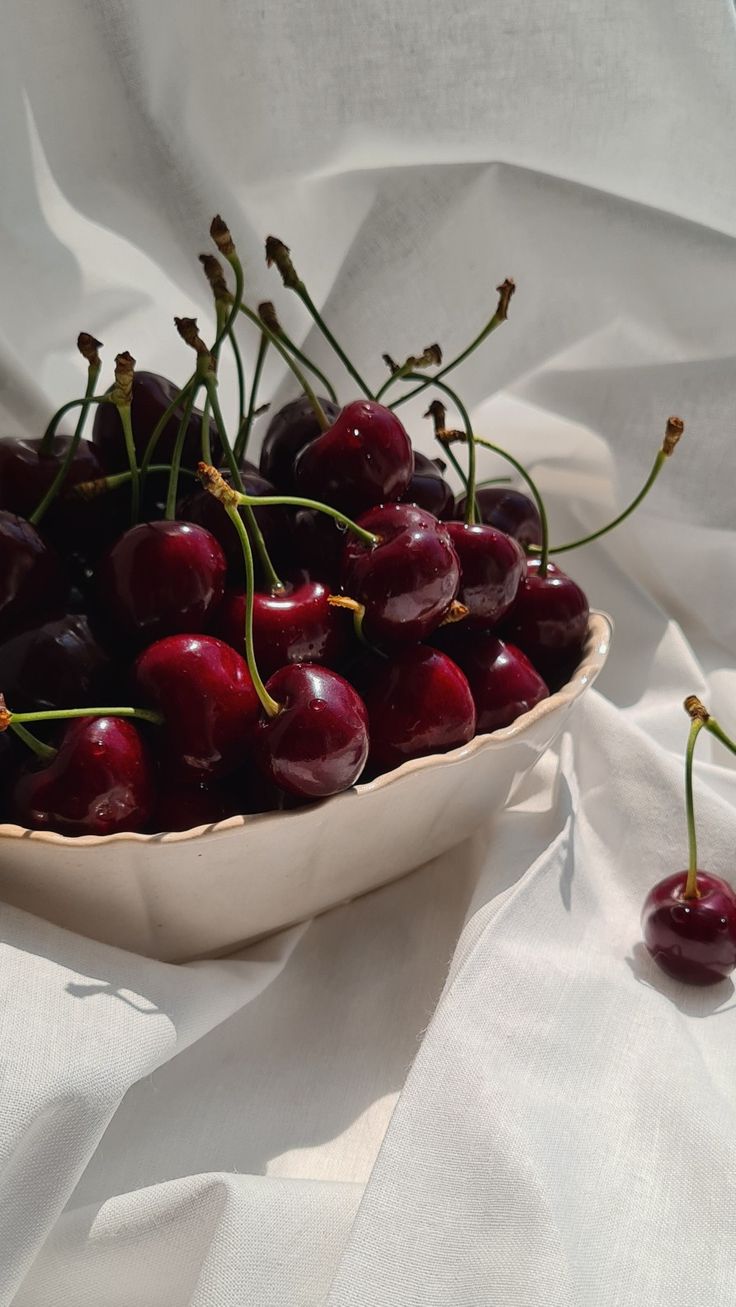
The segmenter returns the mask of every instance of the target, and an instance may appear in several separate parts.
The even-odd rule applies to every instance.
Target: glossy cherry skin
[[[431,459],[419,451],[414,449],[414,468],[409,484],[403,498],[405,502],[413,503],[430,512],[439,519],[452,519],[455,511],[455,499],[452,489],[443,475],[445,465],[440,459]]]
[[[345,406],[329,429],[306,446],[297,458],[295,476],[298,493],[339,508],[349,516],[354,516],[376,505],[401,499],[406,493],[413,472],[413,453],[409,438],[401,422],[390,409],[369,400],[357,400]]]
[[[182,500],[177,509],[177,518],[196,523],[210,532],[220,544],[227,560],[228,576],[233,584],[244,584],[244,563],[240,539],[222,504],[206,490],[200,488],[193,491]],[[291,557],[291,510],[278,506],[267,506],[254,509],[256,520],[263,535],[267,551],[276,567]],[[276,493],[274,486],[256,472],[245,472],[242,479],[245,492],[251,495],[272,495]],[[229,484],[231,479],[228,473],[222,473]],[[260,562],[255,554],[256,570]]]
[[[298,797],[313,799],[328,797],[352,786],[363,771],[368,753],[368,721],[365,706],[353,687],[334,671],[315,664],[293,664],[279,670],[267,682],[267,691],[282,706],[277,715],[267,718],[262,711],[256,734],[256,759],[265,776],[281,789]]]
[[[292,538],[293,557],[310,576],[328,583],[335,587],[339,584],[345,540],[345,533],[332,518],[322,512],[306,509],[298,509],[293,519]]]
[[[49,455],[41,454],[42,438],[7,438],[0,441],[0,507],[24,517],[30,517],[38,506],[53,482],[69,449],[72,439],[70,435],[55,435]],[[82,500],[68,503],[64,497],[65,491],[80,482],[94,480],[104,475],[102,464],[91,442],[81,440],[76,448],[63,488],[43,519],[43,532],[52,531],[57,536],[63,529],[74,530]]]
[[[467,677],[476,708],[476,733],[481,734],[489,733],[510,725],[521,715],[549,696],[548,688],[542,678],[522,651],[502,641],[494,633],[463,629],[465,622],[439,629],[432,641],[450,655]]]
[[[697,872],[698,898],[684,898],[687,872],[674,873],[655,885],[646,898],[642,913],[642,928],[647,949],[660,968],[673,978],[688,984],[703,986],[718,983],[736,968],[736,894],[730,885],[720,878],[701,871]]]
[[[492,526],[517,540],[524,550],[531,544],[541,544],[542,536],[541,523],[536,505],[531,498],[520,492],[504,486],[489,486],[479,488],[475,493],[481,521],[486,524]],[[462,496],[457,502],[455,515],[458,520],[464,520],[466,501],[466,497]]]
[[[553,563],[549,563],[546,578],[539,574],[539,559],[527,559],[527,577],[522,581],[514,604],[504,624],[502,637],[523,650],[543,677],[552,692],[564,684],[580,661],[589,623],[589,606],[585,594],[575,582]]]
[[[430,634],[442,621],[457,593],[460,577],[459,561],[446,528],[427,512],[409,504],[388,504],[372,510],[361,517],[359,524],[380,537],[380,544],[370,547],[353,535],[347,536],[343,561],[342,582],[345,593],[365,606],[364,633],[370,643],[385,647],[418,642]]]
[[[461,669],[442,651],[422,645],[414,645],[395,652],[387,659],[375,657],[371,676],[365,678],[364,698],[368,713],[370,745],[369,770],[374,773],[387,771],[412,758],[444,752],[467,743],[476,732],[476,712],[469,684]]]
[[[211,625],[224,594],[226,563],[224,554],[216,539],[204,528],[191,523],[175,521],[160,521],[137,525],[121,536],[103,561],[98,572],[97,589],[100,605],[114,627],[124,639],[141,645],[174,633],[203,631]]]
[[[469,610],[465,622],[469,626],[481,629],[496,625],[512,607],[522,580],[526,574],[525,557],[519,544],[509,536],[485,524],[468,525],[460,522],[448,522],[446,528],[460,563],[460,582],[458,598]]]
[[[304,447],[323,433],[307,396],[303,395],[280,408],[271,419],[265,434],[260,455],[260,474],[276,486],[283,493],[295,493],[294,467],[297,456]],[[333,423],[340,413],[340,406],[323,397],[319,397],[319,402],[329,422]]]
[[[141,653],[133,668],[133,694],[165,716],[158,747],[168,776],[195,775],[201,781],[226,775],[242,765],[252,745],[259,708],[259,702],[244,658],[228,645],[213,636],[180,633],[160,640]]]
[[[37,531],[24,519],[9,512],[0,510],[0,642],[17,631],[63,613],[69,587],[58,557],[44,542]]]
[[[162,375],[144,371],[134,373],[131,418],[135,446],[140,462],[153,430],[180,388]],[[129,467],[120,418],[116,407],[109,402],[96,405],[92,439],[103,465],[108,472],[124,471]],[[186,467],[195,468],[201,457],[201,411],[195,407],[189,421],[181,460]],[[180,403],[165,426],[156,449],[155,462],[170,463],[185,405]],[[210,435],[214,460],[219,456],[219,444],[215,424],[210,419]]]
[[[320,582],[308,581],[296,586],[287,586],[284,593],[275,595],[259,591],[255,592],[253,626],[256,663],[262,677],[267,678],[280,668],[290,663],[317,663],[333,666],[339,662],[350,640],[350,620],[347,613],[329,605],[329,589]],[[245,594],[231,593],[225,597],[218,619],[218,634],[237,651],[244,649],[245,609]]]
[[[107,702],[102,696],[109,680],[110,660],[93,634],[87,617],[82,614],[68,614],[22,632],[0,645],[0,686],[8,704],[17,712],[77,707]]]
[[[155,798],[153,772],[141,735],[132,721],[121,718],[75,718],[66,725],[56,755],[50,762],[22,773],[10,791],[10,807],[13,821],[32,829],[55,831],[66,836],[109,835],[119,831],[141,831],[145,829],[152,813]]]

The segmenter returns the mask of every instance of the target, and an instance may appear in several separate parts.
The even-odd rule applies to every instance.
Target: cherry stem
[[[369,400],[375,397],[354,365],[330,330],[310,296],[305,284],[294,268],[288,247],[276,237],[269,236],[266,242],[266,260],[268,265],[275,264],[281,276],[284,286],[295,292],[304,305],[316,325],[350,375]]]
[[[43,761],[49,761],[56,756],[57,750],[43,742],[21,725],[11,720],[9,725],[15,735],[35,753],[37,757]]]
[[[131,405],[118,406],[118,411],[122,425],[125,445],[131,477],[131,524],[137,523],[139,517],[140,497],[140,478],[131,420]]]
[[[238,388],[238,406],[237,429],[239,433],[244,420],[246,401],[245,375],[242,357],[233,328],[228,331],[228,336],[232,350],[237,374]]]
[[[401,395],[388,406],[393,410],[423,391],[459,365],[476,350],[491,333],[507,319],[509,301],[515,290],[515,285],[512,279],[508,279],[498,288],[499,300],[495,313],[471,343],[457,356],[446,364],[433,376],[419,379],[421,383],[411,390]],[[398,376],[390,380],[399,380]],[[418,379],[409,377],[400,379]]]
[[[459,412],[463,426],[468,447],[468,473],[466,483],[466,496],[465,523],[472,526],[476,520],[476,450],[471,421],[468,413],[458,394],[446,384],[435,377],[431,382],[448,396]],[[407,379],[418,379],[420,374],[408,373]]]
[[[279,713],[281,706],[268,692],[262,680],[256,663],[253,636],[253,623],[255,584],[253,555],[248,533],[234,502],[221,501],[239,536],[243,552],[246,578],[245,597],[245,648],[246,660],[251,678],[262,707],[268,717],[274,717]]]
[[[706,727],[711,734],[732,753],[736,755],[736,742],[729,737],[715,719],[709,716]]]
[[[49,457],[53,450],[53,443],[59,423],[66,413],[77,407],[89,407],[94,404],[98,404],[106,400],[106,395],[92,397],[88,394],[81,398],[72,400],[64,404],[52,417],[45,431],[40,444],[39,453],[41,457]]]
[[[539,513],[542,537],[542,544],[534,550],[539,553],[540,561],[539,575],[543,577],[547,575],[549,548],[548,540],[549,536],[548,520],[544,502],[535,482],[527,470],[506,450],[483,438],[474,437],[474,443],[490,450],[509,462],[525,482],[531,493]]]
[[[89,363],[85,399],[82,405],[75,431],[64,458],[51,484],[29,519],[33,527],[38,525],[61,490],[66,480],[83,433],[101,368],[101,362]],[[43,454],[43,440],[41,450]]]
[[[261,331],[257,356],[254,371],[247,414],[239,429],[234,448],[235,461],[240,465],[246,452],[256,412],[258,391],[269,344],[267,336]]]
[[[70,491],[69,499],[91,500],[130,483],[132,476],[130,470],[75,484]],[[151,464],[148,469],[149,473],[164,474],[168,477],[171,472],[171,464]],[[190,469],[186,467],[180,467],[180,474],[196,480],[196,474]]]
[[[512,477],[497,477],[495,478],[490,478],[477,482],[477,489],[495,485],[512,484]]]
[[[16,713],[9,713],[8,725],[12,727],[20,724],[74,719],[88,717],[116,717],[133,718],[161,726],[164,720],[162,715],[152,710],[129,707],[86,707],[77,709],[63,709]]]
[[[192,412],[199,387],[198,383],[189,392],[186,399],[172,455],[164,517],[168,521],[173,521],[176,516],[179,478],[183,449]]]
[[[368,649],[373,648],[365,637],[363,626],[365,614],[365,606],[348,596],[329,594],[328,605],[350,612],[352,617],[353,630],[356,638],[361,645]],[[373,652],[379,653],[378,649]]]
[[[207,395],[203,408],[201,427],[201,437],[200,446],[201,456],[204,461],[211,462],[212,456],[210,433],[210,402]]]
[[[337,394],[333,385],[325,374],[295,343],[280,326],[277,336],[296,359],[317,378],[324,388],[328,396],[334,403],[338,402]]]
[[[696,717],[691,722],[686,751],[686,771],[685,778],[686,810],[689,850],[688,872],[683,897],[691,899],[699,897],[699,891],[697,885],[697,843],[694,810],[693,783],[693,758],[696,741],[701,730],[706,723],[702,718]]]
[[[663,446],[658,452],[651,470],[642,488],[626,508],[611,521],[592,533],[560,546],[549,546],[549,552],[555,554],[570,551],[599,539],[623,523],[636,509],[646,497],[672,453],[683,429],[683,425],[679,419],[669,418]],[[529,548],[532,553],[540,553],[540,547],[532,544]]]
[[[166,409],[157,422],[152,432],[146,447],[140,467],[141,480],[144,482],[160,438],[167,424],[180,404],[188,395],[191,388],[199,380],[196,371],[175,395]]]
[[[206,373],[204,382],[232,480],[233,488],[238,492],[243,492],[243,483],[239,468],[227,435],[218,397],[216,380],[211,373]],[[256,548],[264,573],[267,585],[271,592],[277,594],[285,589],[273,565],[261,531],[251,505],[246,503],[244,507],[248,529]]]
[[[292,356],[273,331],[261,321],[257,314],[246,305],[241,303],[240,311],[258,327],[280,354],[299,383],[313,410],[322,431],[328,430],[330,424],[313,389]]]
[[[250,496],[244,493],[239,493],[237,497],[239,502],[244,505],[259,506],[289,506],[300,507],[321,512],[331,517],[340,525],[354,534],[366,544],[373,547],[380,543],[381,537],[360,527],[357,523],[329,505],[309,499],[295,496],[281,495]]]

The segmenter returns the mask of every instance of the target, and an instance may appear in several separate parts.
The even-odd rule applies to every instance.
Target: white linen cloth
[[[734,15],[727,0],[573,0],[431,5],[297,3],[38,0],[3,6],[0,368],[5,429],[38,431],[51,407],[82,388],[72,343],[81,328],[104,339],[106,365],[125,347],[145,366],[183,377],[190,362],[170,323],[174,312],[212,321],[196,258],[217,208],[230,221],[246,266],[250,299],[275,298],[283,321],[336,376],[328,351],[261,257],[268,230],[283,237],[338,334],[376,381],[383,349],[402,357],[437,337],[450,358],[489,316],[503,275],[518,279],[510,320],[455,376],[484,433],[504,441],[540,473],[557,539],[600,522],[644,480],[669,412],[683,415],[687,434],[647,505],[623,530],[567,561],[571,572],[618,624],[608,669],[510,809],[443,858],[393,886],[226,960],[173,967],[119,952],[0,908],[0,1304],[4,1307],[419,1307],[733,1307],[736,1102],[733,985],[690,991],[658,975],[639,944],[639,907],[650,885],[687,858],[682,796],[683,695],[695,691],[736,730],[733,465],[736,181],[731,163],[736,86]],[[732,760],[701,737],[696,783],[702,866],[733,877],[736,781]],[[402,409],[414,439],[431,449],[419,404]],[[292,394],[271,360],[265,394]]]

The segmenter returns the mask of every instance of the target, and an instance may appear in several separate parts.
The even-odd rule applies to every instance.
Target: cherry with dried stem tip
[[[102,397],[102,401],[114,404],[118,411],[122,427],[126,452],[131,478],[131,524],[138,522],[140,502],[140,478],[131,420],[131,409],[135,360],[127,351],[116,356],[115,363],[115,382],[107,394]]]
[[[245,414],[245,378],[243,362],[233,325],[228,326],[233,300],[233,296],[227,287],[222,266],[217,258],[209,253],[199,254],[199,259],[209,283],[213,294],[217,321],[216,342],[211,351],[213,358],[218,362],[220,345],[226,336],[230,344],[235,364],[238,384],[238,414],[237,425],[240,430]],[[202,425],[203,435],[202,456],[205,461],[211,461],[207,451],[208,435],[206,428],[206,416],[210,407],[207,399]]]
[[[396,364],[389,354],[383,354],[383,360],[389,368],[391,374],[379,389],[375,398],[379,402],[384,394],[393,383],[421,369],[432,366],[439,367],[442,362],[442,351],[440,345],[436,343],[425,348],[421,355],[417,356],[410,355],[401,366]]]
[[[662,444],[656,455],[652,468],[642,488],[626,508],[607,524],[583,537],[559,546],[549,546],[549,554],[555,554],[570,551],[599,539],[620,525],[630,516],[646,497],[653,486],[663,468],[673,453],[684,431],[684,422],[680,417],[670,416],[667,421],[665,433]],[[537,554],[541,552],[540,546],[530,544],[528,553]]]
[[[695,695],[690,695],[684,702],[684,707],[691,721],[686,751],[686,812],[688,836],[689,855],[687,879],[683,893],[684,899],[691,899],[700,897],[697,882],[697,842],[694,809],[693,784],[693,759],[696,742],[700,732],[704,727],[731,752],[736,754],[736,743],[727,735],[701,702]]]
[[[493,315],[481,331],[463,351],[444,366],[431,378],[416,378],[420,383],[413,389],[401,395],[388,406],[394,409],[420,393],[428,387],[445,376],[470,356],[497,327],[507,320],[510,300],[516,289],[515,282],[510,278],[506,278],[498,288],[499,298],[497,307]]]
[[[54,479],[28,520],[37,527],[64,486],[80,442],[92,403],[101,367],[101,362],[98,351],[102,343],[88,333],[81,332],[77,340],[77,348],[88,363],[88,372],[86,389],[75,431],[64,458]]]
[[[47,760],[55,756],[57,750],[41,741],[26,728],[27,724],[42,723],[92,717],[113,717],[132,718],[157,725],[163,724],[163,716],[151,710],[131,707],[88,707],[77,709],[64,709],[16,713],[8,709],[3,696],[0,693],[0,733],[9,729],[31,749],[39,758]]]
[[[242,492],[243,484],[239,468],[229,441],[218,397],[215,361],[198,334],[196,319],[174,318],[181,338],[195,350],[197,357],[197,373],[201,384],[205,387],[234,488],[238,492]],[[270,589],[274,594],[283,590],[283,584],[275,570],[251,505],[244,502],[246,520]],[[186,423],[186,419],[181,424],[173,459],[166,514],[175,517],[179,467]],[[193,403],[193,393],[186,403]]]
[[[367,399],[374,399],[373,393],[328,327],[310,296],[304,283],[298,275],[291,258],[289,248],[278,238],[269,235],[266,241],[266,260],[268,267],[275,265],[280,274],[285,287],[295,292],[306,308],[314,322]]]

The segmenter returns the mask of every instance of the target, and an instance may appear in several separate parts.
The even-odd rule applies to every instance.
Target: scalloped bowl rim
[[[607,656],[613,632],[613,618],[600,610],[591,610],[587,637],[583,658],[570,679],[557,691],[520,716],[509,726],[490,733],[476,735],[468,743],[450,751],[409,760],[393,770],[322,801],[324,803],[353,802],[362,795],[375,793],[398,783],[411,772],[449,766],[465,760],[482,750],[499,747],[518,736],[562,705],[574,701],[598,674]],[[107,836],[89,835],[72,837],[49,831],[37,831],[12,824],[0,824],[0,841],[21,839],[76,849],[105,846],[113,842],[127,842],[148,845],[181,843],[199,838],[253,825],[298,820],[306,809],[296,809],[290,812],[277,811],[258,814],[233,815],[216,823],[207,823],[183,831],[146,833],[134,832],[117,832]]]

